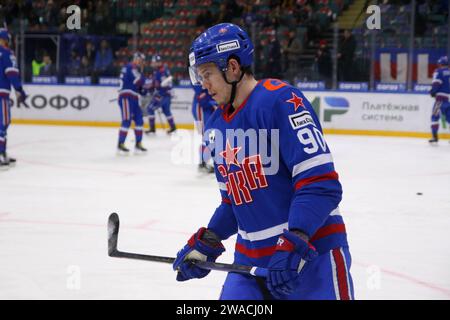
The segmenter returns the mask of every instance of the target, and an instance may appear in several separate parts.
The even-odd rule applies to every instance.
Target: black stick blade
[[[108,221],[108,255],[111,256],[115,256],[118,250],[117,249],[118,235],[120,222],[117,213],[113,213],[109,216]]]

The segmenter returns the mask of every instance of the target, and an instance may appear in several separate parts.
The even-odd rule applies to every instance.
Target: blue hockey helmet
[[[0,39],[4,39],[5,40],[10,41],[10,35],[7,29],[5,28],[0,28]]]
[[[138,59],[142,59],[144,61],[146,57],[144,56],[146,55],[141,52],[138,51],[134,53],[133,56],[133,60]]]
[[[221,72],[225,72],[227,68],[229,58],[233,56],[238,58],[241,67],[250,67],[253,61],[253,57],[254,47],[247,33],[237,25],[229,23],[221,23],[209,28],[194,40],[191,46],[189,56],[189,71],[192,84],[197,84],[201,83],[201,78],[198,74],[197,69],[198,66],[206,63],[215,63]]]
[[[439,58],[437,62],[438,64],[443,65],[449,65],[448,58],[447,56],[443,56]]]
[[[161,56],[159,55],[155,55],[153,56],[152,57],[152,58],[151,62],[153,63],[157,62],[161,62],[162,60]]]

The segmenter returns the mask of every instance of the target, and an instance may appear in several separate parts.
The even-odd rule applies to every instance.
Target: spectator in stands
[[[83,56],[81,59],[81,61],[79,69],[79,75],[84,77],[93,75],[92,74],[92,70],[90,62],[88,57],[87,56]]]
[[[66,67],[67,69],[67,75],[74,76],[78,75],[78,70],[80,66],[80,58],[76,50],[72,50],[70,55],[70,59]]]
[[[242,18],[242,25],[245,25],[248,30],[250,30],[250,28],[253,22],[256,22],[257,18],[257,17],[254,11],[254,8],[251,3],[246,3],[245,5],[244,3]]]
[[[319,48],[316,54],[315,60],[317,67],[318,72],[320,76],[320,80],[325,81],[327,89],[331,86],[332,68],[332,60],[330,51],[327,45],[326,40],[320,40],[319,44]]]
[[[281,47],[276,35],[276,31],[272,30],[269,37],[268,52],[266,63],[266,67],[265,78],[281,78]]]
[[[112,51],[109,46],[108,42],[106,40],[102,40],[100,46],[100,50],[97,52],[95,60],[94,68],[96,75],[101,76],[109,76],[112,74],[113,56]]]
[[[215,19],[212,13],[208,8],[205,12],[203,12],[197,16],[196,21],[196,25],[197,27],[201,27],[206,29],[213,25],[215,23]]]
[[[352,69],[353,62],[356,46],[356,42],[350,30],[346,29],[344,32],[344,36],[339,45],[339,51],[337,55],[338,61],[338,77],[340,81],[352,81],[353,78],[352,73],[353,67]]]
[[[88,60],[89,64],[91,68],[94,66],[96,53],[94,44],[89,40],[87,40],[85,46],[83,56],[86,56]]]
[[[241,7],[237,4],[236,0],[228,0],[221,2],[220,7],[217,23],[228,22],[232,22],[233,19],[238,18],[241,16],[242,12],[242,7]]]
[[[56,75],[56,71],[51,58],[48,54],[44,54],[43,59],[44,66],[41,66],[39,75],[42,76],[52,76]]]
[[[49,29],[53,29],[57,27],[58,26],[59,18],[59,11],[53,0],[48,0],[42,17],[41,16],[44,25]]]
[[[283,49],[283,54],[285,55],[285,59],[286,63],[285,68],[286,76],[289,81],[293,82],[295,77],[298,75],[299,69],[299,63],[300,55],[302,51],[302,43],[296,34],[296,30],[290,30],[288,34],[287,45]]]
[[[37,50],[35,56],[35,57],[32,61],[32,75],[35,76],[39,76],[41,67],[44,65],[43,58],[43,54],[41,50]]]

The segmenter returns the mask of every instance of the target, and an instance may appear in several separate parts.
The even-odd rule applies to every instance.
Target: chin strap
[[[222,75],[226,83],[232,85],[232,89],[230,97],[229,104],[232,105],[234,101],[235,98],[237,85],[242,79],[245,74],[245,70],[241,68],[241,73],[240,78],[236,81],[231,81],[230,83],[226,77],[226,73],[225,75],[226,69],[223,72],[222,70]]]

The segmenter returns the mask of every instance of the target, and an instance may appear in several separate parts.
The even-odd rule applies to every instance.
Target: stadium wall
[[[337,134],[425,137],[429,137],[431,112],[434,101],[428,94],[410,93],[362,92],[326,91],[304,91],[305,95],[312,104],[320,119],[326,133]],[[108,86],[60,85],[26,85],[25,89],[29,95],[27,102],[28,106],[19,106],[13,101],[12,115],[13,123],[20,124],[105,126],[118,127],[120,122],[120,113],[117,101],[117,87]],[[190,88],[178,87],[173,89],[172,111],[179,128],[193,129],[193,122],[191,111],[192,102],[194,91]],[[449,130],[444,123],[441,127],[442,138],[450,138]]]

